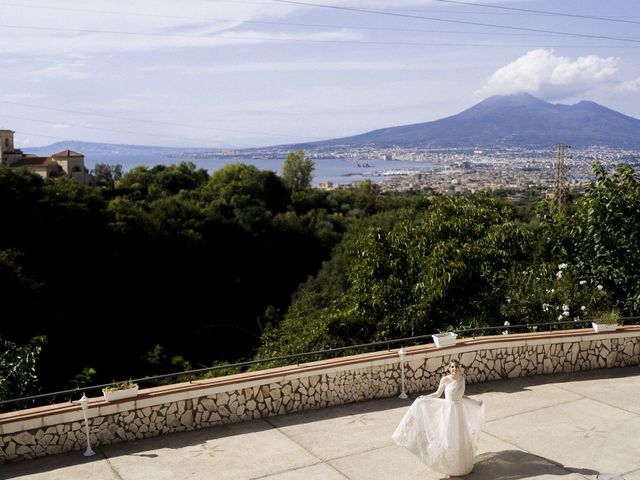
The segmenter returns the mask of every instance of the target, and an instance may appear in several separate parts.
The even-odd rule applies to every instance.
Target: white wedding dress
[[[391,437],[395,443],[410,450],[419,457],[434,471],[452,476],[466,475],[472,471],[481,427],[484,419],[484,409],[482,403],[464,396],[465,386],[464,376],[460,375],[457,380],[449,375],[442,378],[438,389],[434,394],[418,397],[410,407]],[[445,399],[439,398],[444,391]]]

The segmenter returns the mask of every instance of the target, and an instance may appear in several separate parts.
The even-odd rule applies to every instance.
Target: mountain
[[[328,146],[420,147],[435,148],[460,147],[493,147],[497,146],[544,147],[561,143],[577,147],[600,145],[623,148],[640,148],[640,120],[622,114],[590,101],[582,101],[574,105],[551,104],[524,92],[511,95],[491,97],[458,114],[435,121],[380,129],[354,136],[304,144],[300,148],[308,148]]]
[[[353,136],[301,144],[237,150],[252,151],[263,151],[273,147],[278,150],[302,148],[308,150],[327,147],[422,147],[426,148],[483,147],[548,147],[561,143],[577,147],[600,145],[622,148],[640,149],[640,120],[625,115],[590,101],[582,101],[574,105],[551,104],[524,92],[511,95],[490,97],[458,114],[435,121],[380,129]],[[143,158],[160,163],[171,163],[167,156],[183,152],[200,153],[223,152],[223,149],[124,145],[71,141],[65,141],[42,147],[23,147],[26,153],[45,155],[68,149],[84,153],[88,162],[121,163],[126,166]]]

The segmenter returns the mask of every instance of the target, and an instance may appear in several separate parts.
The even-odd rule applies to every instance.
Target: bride
[[[448,367],[449,374],[443,377],[436,392],[426,396],[421,396],[416,399],[402,419],[392,437],[395,443],[408,449],[418,456],[434,471],[452,476],[466,475],[472,471],[474,462],[474,453],[477,445],[484,414],[483,403],[463,396],[465,389],[465,381],[460,362],[453,360]],[[439,398],[444,391],[445,399]]]

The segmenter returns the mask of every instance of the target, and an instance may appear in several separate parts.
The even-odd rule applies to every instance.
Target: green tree
[[[339,312],[341,326],[354,333],[369,331],[366,337],[379,339],[424,333],[449,326],[462,327],[470,324],[491,325],[500,321],[499,309],[504,293],[506,273],[513,264],[523,258],[530,237],[512,221],[510,210],[499,206],[493,199],[483,196],[469,198],[442,197],[435,200],[431,207],[420,220],[400,222],[389,231],[373,230],[351,247],[354,261],[349,270],[350,285],[347,306]]]
[[[0,399],[5,400],[18,398],[38,393],[38,383],[37,364],[42,348],[46,343],[46,337],[42,336],[33,337],[27,344],[21,346],[9,340],[0,338]]]
[[[16,250],[0,250],[0,290],[2,294],[2,307],[5,313],[3,321],[0,327],[0,334],[17,334],[21,324],[17,320],[17,313],[14,318],[9,312],[20,312],[20,318],[30,318],[47,315],[42,292],[42,284],[26,274],[23,267],[24,255]]]
[[[147,166],[137,166],[126,172],[120,180],[115,184],[116,188],[123,191],[131,198],[135,200],[141,200],[146,199],[149,193],[149,188],[152,181],[152,174]]]
[[[542,262],[531,265],[526,268],[513,268],[508,277],[506,297],[501,309],[503,319],[511,324],[539,323],[546,322],[586,320],[592,318],[599,311],[608,307],[610,296],[603,286],[587,280],[581,277],[574,264],[562,263],[558,264]]]
[[[340,253],[324,264],[320,274],[302,288],[280,325],[267,330],[259,355],[268,356],[333,347],[427,333],[452,326],[493,325],[501,323],[500,308],[505,296],[508,273],[514,265],[524,260],[532,236],[513,221],[511,210],[485,195],[477,195],[470,198],[444,197],[434,198],[424,212],[409,210],[386,211],[378,218],[377,225],[361,233],[361,226],[353,229],[356,234],[335,250]]]
[[[577,203],[575,214],[568,217],[559,225],[558,241],[565,240],[560,253],[566,255],[566,260],[574,264],[580,277],[592,283],[603,285],[622,310],[623,314],[636,315],[640,313],[640,179],[633,168],[627,165],[619,165],[614,172],[608,173],[602,164],[596,163],[593,168],[595,178],[585,189],[585,196]]]
[[[274,172],[259,170],[255,166],[236,163],[227,165],[214,172],[209,181],[203,188],[205,198],[209,199],[211,207],[225,218],[234,221],[249,231],[264,227],[276,213],[285,212],[290,202],[290,196],[281,180]]]
[[[149,192],[154,198],[177,194],[183,191],[190,191],[198,188],[204,185],[209,179],[209,175],[205,169],[198,169],[193,162],[181,162],[177,165],[160,165],[154,166],[151,170],[151,182]]]
[[[151,168],[144,166],[135,167],[122,176],[120,180],[116,182],[116,187],[131,198],[137,200],[151,200],[173,195],[185,190],[194,190],[200,188],[210,179],[206,170],[197,168],[193,162],[182,162],[177,165],[157,165]]]
[[[121,164],[111,165],[101,163],[97,163],[94,167],[93,174],[96,178],[97,184],[100,186],[106,187],[112,190],[115,188],[115,183],[121,180],[123,175],[123,168]]]
[[[284,183],[290,191],[295,192],[306,190],[311,187],[312,175],[315,166],[313,160],[306,157],[302,149],[289,153],[285,159],[282,169],[282,173],[281,177]]]

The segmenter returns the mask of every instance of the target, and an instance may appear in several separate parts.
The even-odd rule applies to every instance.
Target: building
[[[53,179],[65,177],[70,177],[82,184],[87,185],[96,185],[95,177],[92,176],[84,165],[84,155],[70,150],[59,152],[47,157],[33,155],[23,153],[21,149],[16,149],[14,145],[14,132],[10,130],[0,130],[0,165],[5,167],[21,169],[37,174],[46,179]]]

